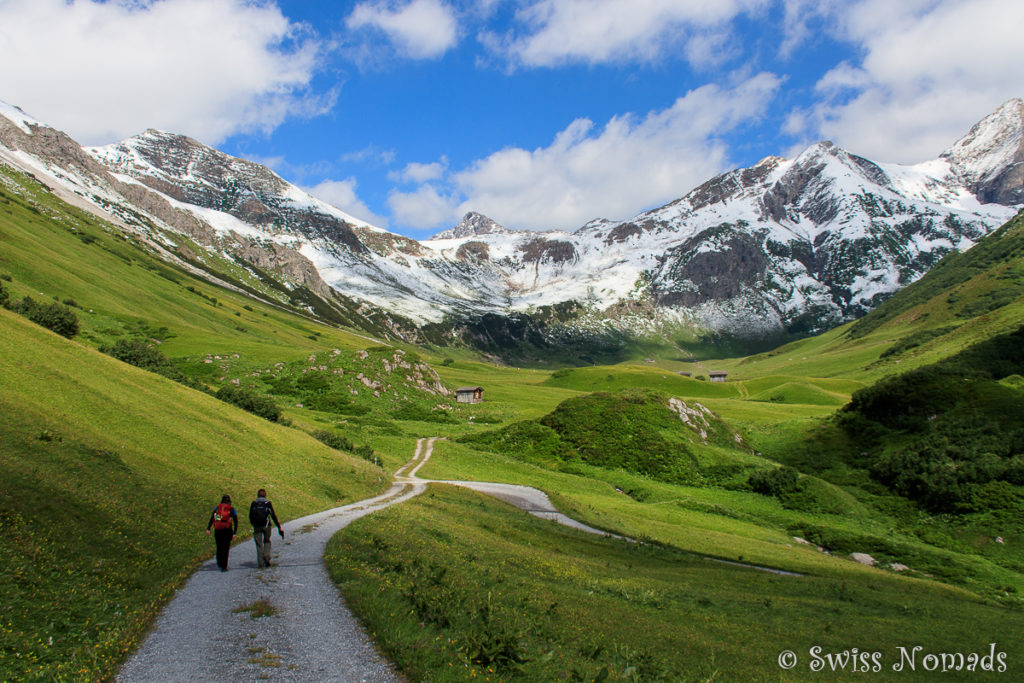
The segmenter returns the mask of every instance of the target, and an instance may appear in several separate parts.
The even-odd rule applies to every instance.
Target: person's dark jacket
[[[272,504],[269,500],[263,497],[259,497],[251,503],[249,513],[249,520],[253,527],[260,529],[270,526],[271,522],[277,527],[279,534],[283,536],[283,531],[279,522]],[[269,509],[269,514],[264,525],[258,524],[255,518],[255,512],[258,504],[265,504]]]

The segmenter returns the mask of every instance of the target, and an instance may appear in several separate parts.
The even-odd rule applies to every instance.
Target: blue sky
[[[419,239],[454,224],[465,211],[477,210],[513,228],[573,229],[596,217],[623,219],[676,198],[718,172],[754,163],[768,154],[790,155],[822,138],[874,159],[909,163],[933,158],[1003,101],[1024,95],[1023,3],[1018,0],[713,0],[367,0],[336,2],[305,0],[0,0],[0,50],[6,58],[0,77],[0,98],[88,144],[107,144],[152,127],[192,136],[227,152],[266,163],[286,178],[360,218]]]

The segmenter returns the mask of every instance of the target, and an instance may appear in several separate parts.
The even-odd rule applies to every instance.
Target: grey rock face
[[[954,172],[983,203],[995,203],[1011,206],[1024,204],[1024,101],[1018,98],[1010,100],[974,126],[967,135],[942,154],[942,158],[948,160]]]
[[[311,239],[323,239],[358,254],[367,250],[348,222],[338,217],[292,201],[289,197],[290,185],[265,166],[227,155],[185,136],[150,130],[143,134],[106,148],[93,148],[93,154],[114,171],[125,174],[153,189],[181,202],[224,212],[254,226],[279,232],[290,232]]]
[[[449,239],[478,236],[492,234],[506,234],[512,231],[481,214],[472,211],[467,213],[455,227],[449,230],[441,232],[431,239]]]

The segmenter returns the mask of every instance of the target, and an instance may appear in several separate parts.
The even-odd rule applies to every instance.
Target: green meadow
[[[1024,629],[1024,482],[1016,480],[1017,431],[999,421],[1024,401],[1022,371],[973,376],[975,370],[1020,362],[985,343],[1018,329],[1024,313],[1024,221],[1018,218],[965,254],[952,257],[861,321],[751,356],[691,360],[683,342],[613,365],[544,369],[493,364],[464,348],[413,348],[327,325],[225,256],[190,245],[191,264],[168,264],[142,241],[67,205],[24,176],[0,168],[0,289],[12,309],[26,297],[73,312],[80,330],[68,340],[7,309],[0,312],[0,680],[106,680],[138,644],[163,604],[213,548],[204,526],[221,493],[229,493],[241,508],[262,485],[286,519],[375,495],[412,456],[418,437],[443,436],[420,477],[519,483],[540,488],[566,514],[640,543],[583,535],[466,490],[433,484],[426,495],[358,521],[332,540],[326,563],[348,602],[409,680],[805,680],[810,650],[878,652],[888,672],[901,646],[924,645],[929,652],[987,653],[992,642],[1009,655],[1010,674],[1019,673]],[[904,412],[911,369],[937,388],[913,415]],[[482,385],[484,403],[456,405],[450,389]],[[120,343],[138,350],[137,368],[105,354]],[[918,479],[900,479],[889,466],[910,454]],[[246,411],[238,393],[273,408],[271,420]],[[784,671],[776,661],[783,649],[798,653],[799,667]],[[955,491],[958,506],[937,506],[935,492]],[[198,264],[232,286],[217,285],[192,273]],[[869,553],[879,564],[871,568],[848,559],[851,553]],[[866,677],[848,666],[833,675],[829,679]],[[900,679],[935,678],[920,666]],[[711,371],[727,371],[728,382],[709,382]],[[951,463],[961,479],[939,476]]]
[[[925,643],[936,652],[988,651],[992,641],[999,649],[1020,652],[1011,635],[1024,625],[1024,615],[985,603],[968,593],[930,581],[921,581],[835,561],[803,576],[785,576],[714,562],[667,544],[602,539],[536,519],[480,494],[437,485],[421,497],[359,521],[331,540],[326,559],[348,602],[378,639],[387,655],[415,681],[520,681],[557,680],[606,681],[806,680],[812,676],[810,648],[836,654],[853,649],[880,653],[881,678],[892,680],[891,666],[900,660],[899,646]],[[799,667],[785,672],[776,662],[785,649],[799,653]],[[865,676],[848,670],[818,674],[832,680],[857,680]],[[919,657],[916,670],[899,679],[931,680]],[[999,674],[981,674],[981,680],[999,680]]]

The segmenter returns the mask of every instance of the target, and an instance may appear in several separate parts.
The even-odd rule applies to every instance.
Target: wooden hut
[[[483,388],[478,386],[473,387],[461,387],[456,389],[456,399],[458,403],[467,403],[474,404],[482,401],[482,396]]]

